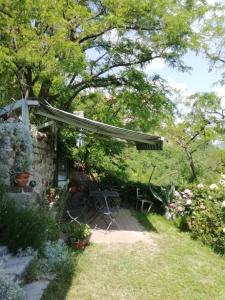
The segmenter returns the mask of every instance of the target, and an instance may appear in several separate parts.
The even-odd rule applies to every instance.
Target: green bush
[[[59,240],[54,242],[48,241],[40,248],[31,265],[28,269],[24,277],[26,282],[31,282],[37,280],[46,279],[51,278],[51,274],[57,274],[61,273],[67,274],[73,270],[74,262],[74,257],[73,252],[63,241]]]
[[[20,248],[23,249],[30,247],[36,249],[40,248],[45,241],[50,240],[54,240],[58,238],[58,226],[55,220],[51,214],[47,211],[35,207],[31,208],[23,208],[16,205],[12,200],[2,199],[0,202],[0,241],[5,244],[9,247],[10,251],[15,252]]]
[[[64,224],[63,228],[63,232],[67,234],[69,243],[73,243],[78,241],[83,240],[89,236],[90,234],[90,228],[87,224],[83,224],[79,225],[80,224],[66,223],[68,224]]]

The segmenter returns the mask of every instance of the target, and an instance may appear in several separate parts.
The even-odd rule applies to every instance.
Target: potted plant
[[[80,249],[85,248],[89,243],[91,233],[90,232],[90,227],[86,224],[80,224],[68,223],[64,225],[63,231],[67,236],[67,240],[68,244],[75,248]]]
[[[0,174],[0,177],[4,179],[8,175],[9,179],[6,184],[8,185],[15,182],[19,186],[25,186],[28,182],[32,164],[32,156],[33,152],[32,143],[32,139],[30,131],[20,122],[16,121],[11,119],[6,121],[2,123],[0,121],[0,160],[8,167],[8,172]]]
[[[19,155],[21,156],[17,156],[15,160],[15,166],[14,170],[15,174],[15,181],[17,185],[17,186],[22,187],[26,186],[29,180],[30,173],[31,169],[31,161],[28,157],[24,157],[27,155]]]
[[[74,193],[78,191],[78,188],[79,184],[77,179],[71,179],[68,185],[68,190],[70,193]]]
[[[16,127],[15,131],[14,143],[15,157],[15,161],[13,170],[13,174],[15,179],[16,184],[21,187],[22,187],[26,186],[29,180],[29,178],[32,166],[32,139],[30,133],[24,126],[21,125]]]

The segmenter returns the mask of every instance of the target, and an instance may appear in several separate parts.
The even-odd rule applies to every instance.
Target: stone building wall
[[[35,126],[31,125],[31,131],[27,131],[23,124],[16,121],[6,122],[0,123],[0,183],[4,184],[6,193],[4,195],[7,199],[10,198],[20,205],[25,206],[42,203],[43,195],[48,188],[54,186],[55,163],[56,153],[54,150],[54,136],[52,132],[52,126],[45,129],[45,133],[39,132]],[[32,168],[28,170],[31,175],[28,183],[26,187],[16,186],[15,181],[15,175],[17,164],[21,155],[23,155],[29,158],[29,165],[32,161]],[[34,180],[36,185],[32,184]]]
[[[54,178],[55,170],[56,164],[55,166],[56,153],[54,150],[54,138],[51,133],[45,134],[47,133],[38,132],[35,126],[32,126],[31,133],[32,131],[33,147],[33,161],[30,181],[33,180],[37,183],[33,190],[41,196],[46,190],[54,185]]]

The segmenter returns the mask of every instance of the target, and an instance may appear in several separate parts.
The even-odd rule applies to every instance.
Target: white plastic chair
[[[140,192],[140,188],[137,187],[136,190],[136,198],[137,196],[136,205],[136,209],[138,209],[139,202],[141,205],[141,209],[142,213],[144,209],[144,205],[147,204],[148,206],[147,213],[149,213],[152,207],[153,203],[152,201],[145,199],[143,195]]]

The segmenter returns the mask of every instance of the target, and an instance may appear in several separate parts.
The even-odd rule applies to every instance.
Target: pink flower
[[[192,206],[192,200],[191,199],[187,199],[186,201],[186,205],[190,206],[191,204]]]
[[[178,212],[180,212],[184,211],[184,208],[182,206],[178,206],[177,209]]]
[[[205,210],[206,206],[205,208],[205,205],[202,203],[201,202],[199,207],[201,210]]]
[[[224,179],[220,179],[219,184],[225,186],[225,180]]]
[[[180,193],[177,191],[176,192],[175,190],[174,195],[177,200],[182,198]]]
[[[225,174],[221,173],[221,179],[225,180]]]
[[[181,191],[182,196],[184,199],[188,199],[188,195],[186,193],[182,192]]]
[[[169,203],[168,207],[172,209],[174,209],[176,207],[175,203]]]
[[[191,199],[193,195],[193,194],[191,190],[190,189],[186,189],[185,188],[184,193],[190,197]]]
[[[204,184],[200,183],[197,185],[198,190],[199,189],[204,189]]]
[[[212,184],[209,186],[210,190],[217,190],[218,188],[219,187],[215,184]]]

